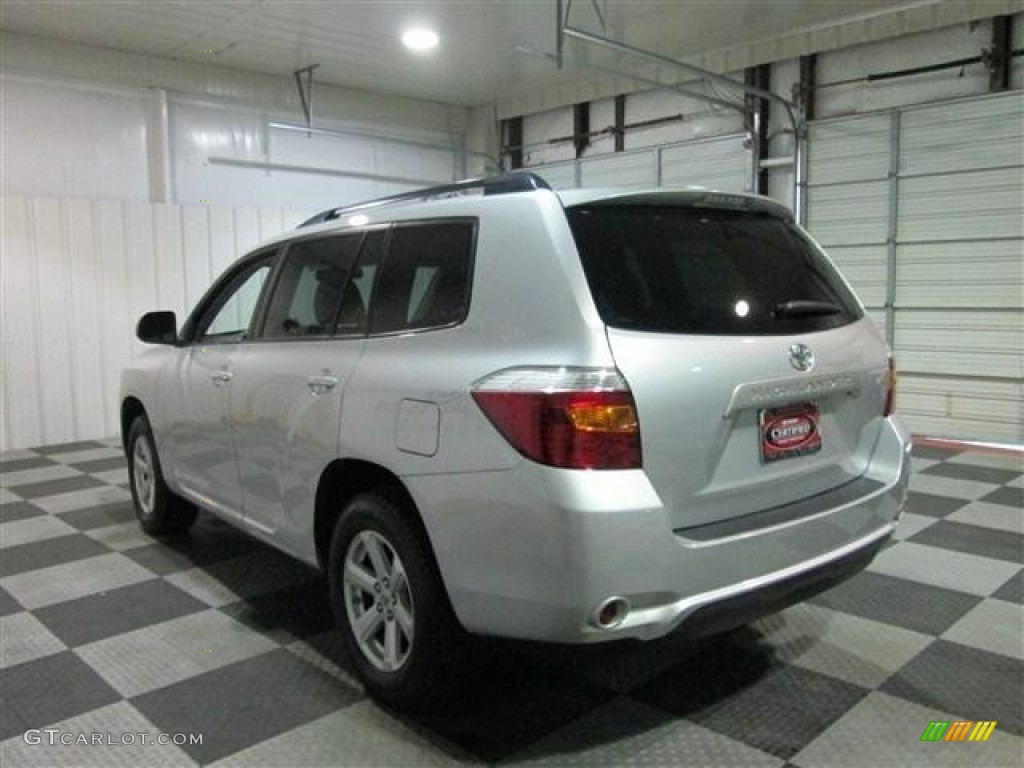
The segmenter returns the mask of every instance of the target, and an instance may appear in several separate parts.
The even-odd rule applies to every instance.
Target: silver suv
[[[335,613],[355,666],[370,693],[396,706],[415,704],[461,662],[454,650],[467,633],[570,643],[657,638],[677,629],[698,634],[728,629],[807,597],[862,569],[891,535],[899,518],[909,477],[910,437],[892,413],[894,376],[885,341],[828,259],[783,207],[767,199],[694,190],[553,192],[538,176],[514,174],[411,193],[325,213],[241,258],[208,292],[179,331],[172,312],[147,313],[138,323],[138,337],[152,345],[123,376],[121,414],[133,496],[142,527],[153,535],[185,529],[202,508],[327,573]]]

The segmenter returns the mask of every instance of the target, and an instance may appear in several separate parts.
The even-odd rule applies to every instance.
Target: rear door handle
[[[324,394],[334,389],[339,380],[337,377],[329,375],[310,376],[307,380],[307,385],[314,394],[319,395]]]
[[[233,377],[233,374],[228,371],[219,371],[212,374],[210,378],[215,386],[223,386],[229,384]]]

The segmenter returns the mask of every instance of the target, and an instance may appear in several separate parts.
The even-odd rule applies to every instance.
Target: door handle
[[[319,395],[324,394],[334,389],[340,380],[337,377],[328,375],[311,376],[307,380],[307,385],[314,394]]]
[[[212,374],[210,378],[215,386],[222,386],[227,385],[231,381],[233,374],[228,371],[219,371]]]

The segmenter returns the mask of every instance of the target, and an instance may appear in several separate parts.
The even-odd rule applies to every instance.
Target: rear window
[[[824,256],[791,223],[768,214],[740,211],[665,206],[585,205],[566,210],[592,295],[605,324],[619,328],[655,332],[724,335],[766,335],[803,333],[831,329],[861,318],[860,305]]]

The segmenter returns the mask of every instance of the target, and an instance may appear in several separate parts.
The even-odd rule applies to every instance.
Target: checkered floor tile
[[[917,448],[909,503],[897,535],[863,574],[812,600],[725,636],[694,643],[674,636],[654,643],[574,648],[487,641],[488,669],[459,700],[439,701],[431,715],[411,717],[386,711],[368,700],[354,679],[331,623],[325,585],[316,573],[204,514],[187,535],[157,541],[143,534],[134,521],[125,462],[115,440],[43,447],[0,455],[0,766],[69,765],[324,765],[379,766],[502,765],[1021,766],[1024,760],[1024,457],[926,446]],[[994,720],[999,724],[985,743],[921,743],[921,735],[931,720]],[[182,743],[154,744],[159,734],[186,735]]]

